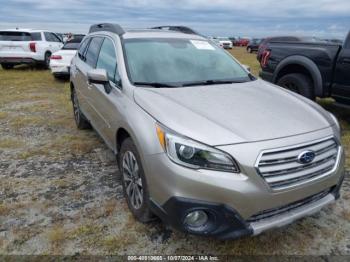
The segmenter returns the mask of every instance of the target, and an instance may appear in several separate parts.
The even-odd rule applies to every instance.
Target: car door
[[[62,49],[63,45],[63,43],[59,37],[54,33],[49,33],[51,34],[52,44],[54,51],[55,52]]]
[[[119,106],[121,105],[123,97],[118,69],[116,46],[114,42],[111,38],[107,37],[103,41],[97,61],[96,68],[105,69],[109,79],[109,84],[112,88],[110,92],[106,92],[104,85],[100,84],[93,84],[94,99],[92,102],[94,107],[97,111],[98,116],[100,119],[99,132],[100,134],[111,148],[113,147],[115,136],[115,132],[119,124],[120,116]]]
[[[91,38],[87,38],[85,39],[84,39],[82,43],[81,43],[76,56],[73,63],[72,63],[70,72],[71,74],[71,81],[73,82],[78,99],[79,103],[79,106],[84,115],[89,119],[90,119],[89,107],[86,100],[87,90],[86,92],[87,86],[86,76],[86,71],[88,67],[84,65],[86,58],[85,58],[88,47],[91,40]]]
[[[348,43],[344,45],[343,49],[340,52],[337,59],[334,78],[334,82],[332,95],[337,101],[348,104],[350,105],[350,49],[350,41],[348,41]]]
[[[71,70],[76,71],[76,85],[78,97],[79,105],[81,109],[84,114],[91,122],[94,127],[98,130],[100,125],[99,118],[97,114],[97,110],[93,107],[93,100],[95,99],[93,89],[92,90],[93,85],[89,83],[87,75],[88,72],[96,67],[96,63],[103,39],[102,37],[92,37],[88,44],[85,51],[82,57],[78,52],[78,58],[76,59],[75,68]]]

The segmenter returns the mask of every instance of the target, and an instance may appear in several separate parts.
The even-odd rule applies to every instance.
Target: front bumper
[[[343,176],[338,185],[320,193],[289,205],[281,207],[275,209],[274,212],[281,210],[277,215],[271,215],[261,219],[254,219],[254,221],[245,220],[233,209],[223,204],[213,203],[177,197],[172,197],[162,206],[158,205],[151,199],[151,208],[154,213],[163,220],[166,224],[170,225],[178,230],[198,235],[210,236],[222,239],[235,239],[246,236],[257,235],[265,231],[275,228],[280,228],[304,217],[309,216],[319,211],[324,207],[334,202],[337,197],[339,197],[339,191],[343,180]],[[188,213],[196,210],[200,210],[204,211],[208,214],[209,220],[207,224],[199,230],[194,230],[184,225],[183,221]]]
[[[344,174],[344,155],[342,150],[336,167],[329,175],[302,185],[278,191],[272,190],[258,173],[254,166],[260,152],[265,149],[273,149],[308,142],[320,138],[329,137],[333,132],[330,128],[315,132],[287,138],[251,143],[219,146],[219,148],[235,157],[241,168],[241,173],[236,174],[206,170],[196,170],[185,168],[174,163],[164,154],[147,155],[143,162],[147,180],[152,181],[149,186],[153,209],[156,214],[175,228],[195,234],[209,235],[221,238],[235,238],[246,235],[258,234],[268,229],[285,225],[295,220],[313,213],[338,198],[340,187]],[[193,232],[183,227],[183,219],[189,210],[202,208],[206,209],[214,204],[213,212],[215,219],[220,218],[218,224],[223,225],[217,228],[213,227],[199,232]],[[274,216],[264,217],[265,219],[251,220],[257,214],[274,209],[281,210],[287,210],[287,212],[274,212]],[[305,199],[325,191],[329,190],[326,195],[316,201],[305,203]],[[304,201],[293,210],[288,206],[299,201]],[[176,202],[174,199],[182,199]],[[184,199],[187,204],[183,204]]]
[[[63,65],[54,65],[50,64],[50,67],[52,74],[60,76],[69,76],[70,74],[70,70],[69,66]]]

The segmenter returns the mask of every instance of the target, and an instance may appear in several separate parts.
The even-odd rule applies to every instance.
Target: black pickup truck
[[[265,80],[276,84],[296,92],[311,99],[318,97],[333,97],[337,102],[350,106],[350,31],[343,45],[335,44],[324,42],[269,42],[261,57],[260,64],[262,69],[260,72],[260,77]]]

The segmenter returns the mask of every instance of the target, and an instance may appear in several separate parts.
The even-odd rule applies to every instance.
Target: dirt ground
[[[27,254],[56,255],[91,254],[97,255],[118,254],[202,254],[268,255],[277,254],[300,255],[350,255],[350,179],[348,173],[341,191],[341,199],[314,216],[303,219],[287,227],[267,232],[255,237],[232,241],[223,241],[189,235],[167,229],[158,221],[145,225],[135,221],[129,212],[123,196],[119,173],[116,164],[115,158],[98,137],[94,131],[80,131],[76,129],[69,97],[69,87],[66,82],[54,80],[49,71],[21,68],[8,71],[0,70],[0,254]]]

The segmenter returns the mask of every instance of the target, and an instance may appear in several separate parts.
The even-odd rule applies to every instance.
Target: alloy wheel
[[[123,157],[122,164],[122,172],[125,185],[126,193],[129,200],[129,201],[134,209],[138,209],[142,206],[143,202],[143,188],[142,181],[141,177],[139,173],[139,166],[136,159],[135,155],[130,151],[126,151]]]

